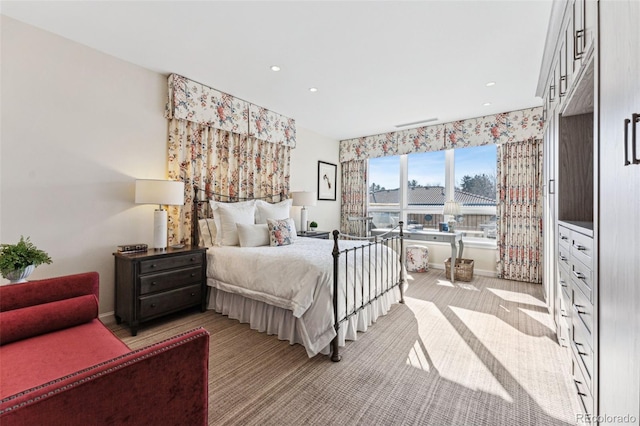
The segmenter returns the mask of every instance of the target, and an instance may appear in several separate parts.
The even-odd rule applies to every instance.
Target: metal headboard
[[[215,201],[225,203],[235,203],[244,201],[261,200],[273,203],[287,199],[286,194],[284,190],[277,194],[269,195],[261,197],[246,197],[232,196],[224,194],[220,194],[201,188],[196,185],[193,186],[194,192],[192,218],[192,239],[191,244],[196,247],[199,243],[199,213],[201,204],[206,204],[208,207],[210,201]],[[205,199],[200,199],[199,194],[205,193]]]

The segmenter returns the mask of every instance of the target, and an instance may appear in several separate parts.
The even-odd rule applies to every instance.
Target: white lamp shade
[[[140,204],[176,205],[184,205],[184,182],[164,180],[136,180],[135,195],[135,203]]]
[[[452,216],[460,215],[461,211],[461,207],[459,203],[455,201],[451,200],[447,201],[446,200],[443,210],[443,215],[454,215]]]
[[[293,192],[291,193],[293,201],[292,204],[295,206],[315,206],[317,201],[317,197],[316,192],[306,191],[299,191],[297,192]]]

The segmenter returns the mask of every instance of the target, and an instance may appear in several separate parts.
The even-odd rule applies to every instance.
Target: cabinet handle
[[[549,102],[554,102],[555,100],[555,85],[550,85],[549,90]]]
[[[574,307],[575,312],[581,315],[585,315],[588,314],[584,311],[582,311],[579,309],[583,307],[584,306],[580,305],[573,304],[573,309]]]
[[[563,235],[561,235],[561,240],[568,241],[568,237]]]
[[[628,152],[628,128],[631,121],[630,119],[625,119],[624,122],[624,153],[625,157],[624,166],[628,166],[632,163],[629,161]]]
[[[566,281],[561,279],[560,281],[561,287],[565,287],[566,288],[567,286]]]
[[[573,270],[573,274],[578,278],[582,280],[585,280],[586,277],[580,272],[574,271]]]
[[[194,277],[197,275],[195,273],[190,273],[192,274],[189,276]]]
[[[632,113],[632,149],[633,163],[636,164],[640,164],[640,158],[636,157],[637,151],[637,138],[636,125],[640,120],[640,114],[636,113]]]
[[[578,244],[574,244],[574,248],[575,248],[580,251],[585,251],[587,249],[586,246],[585,246]]]
[[[559,87],[559,97],[563,97],[566,95],[567,77],[565,74],[564,76],[560,76]]]
[[[191,262],[194,262],[195,260],[194,256],[193,258],[192,256],[190,259]]]
[[[151,286],[156,286],[157,284],[155,281],[153,282],[151,282]]]
[[[155,308],[156,306],[156,304],[151,304],[150,306],[151,308]]]
[[[196,295],[195,294],[193,291],[191,294],[192,297]]]
[[[580,29],[582,30],[577,30],[575,31],[574,42],[574,61],[582,58],[584,53],[585,52],[581,49],[584,47],[584,29]],[[579,41],[583,41],[580,44]]]
[[[577,394],[580,396],[586,396],[586,394],[582,392],[579,386],[579,385],[583,383],[579,381],[575,379],[574,378],[574,382],[577,392]]]
[[[555,181],[556,180],[553,179],[549,180],[549,194],[555,194]]]
[[[156,267],[156,264],[150,264],[152,265],[149,267],[154,268]]]
[[[562,255],[559,256],[561,257],[559,257],[561,261],[565,261],[566,262],[568,260],[567,257],[566,257]]]

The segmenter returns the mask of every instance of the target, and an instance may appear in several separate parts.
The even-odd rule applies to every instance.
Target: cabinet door
[[[599,299],[599,413],[620,413],[634,416],[640,414],[640,284],[640,221],[637,216],[640,209],[640,164],[624,166],[624,119],[631,119],[632,113],[640,113],[640,2],[636,0],[600,1],[599,12],[600,98],[599,102],[600,110],[599,170],[600,176],[599,201],[600,216],[598,237]],[[639,133],[640,124],[636,124]]]

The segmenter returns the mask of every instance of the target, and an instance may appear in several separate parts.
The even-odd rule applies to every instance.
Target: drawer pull
[[[582,251],[584,251],[588,249],[584,246],[579,244],[574,244],[574,246],[577,250]]]
[[[155,268],[156,266],[156,264],[152,264],[151,263],[150,268]]]
[[[568,261],[568,258],[562,255],[560,255],[560,260],[566,262]]]
[[[156,286],[157,284],[155,281],[153,282],[151,282],[151,286]]]
[[[197,275],[194,273],[193,273],[189,276],[194,277]]]
[[[585,315],[588,313],[579,309],[583,307],[584,306],[580,305],[573,304],[573,309],[574,307],[575,312],[581,315]]]
[[[195,292],[192,292],[191,295],[192,297],[196,295]]]
[[[194,262],[195,260],[194,256],[193,258],[192,256],[190,259],[191,262]]]
[[[560,281],[561,287],[565,287],[566,288],[568,287],[565,280],[561,279]]]
[[[568,241],[568,237],[563,235],[560,236],[561,240]]]
[[[155,308],[156,306],[156,304],[151,304],[150,306],[151,308]]]
[[[587,396],[586,394],[582,392],[579,386],[580,385],[583,383],[579,381],[575,379],[574,378],[574,382],[577,392],[577,394],[580,396]]]
[[[577,271],[573,271],[573,274],[579,279],[584,280],[587,278],[582,273]]]

